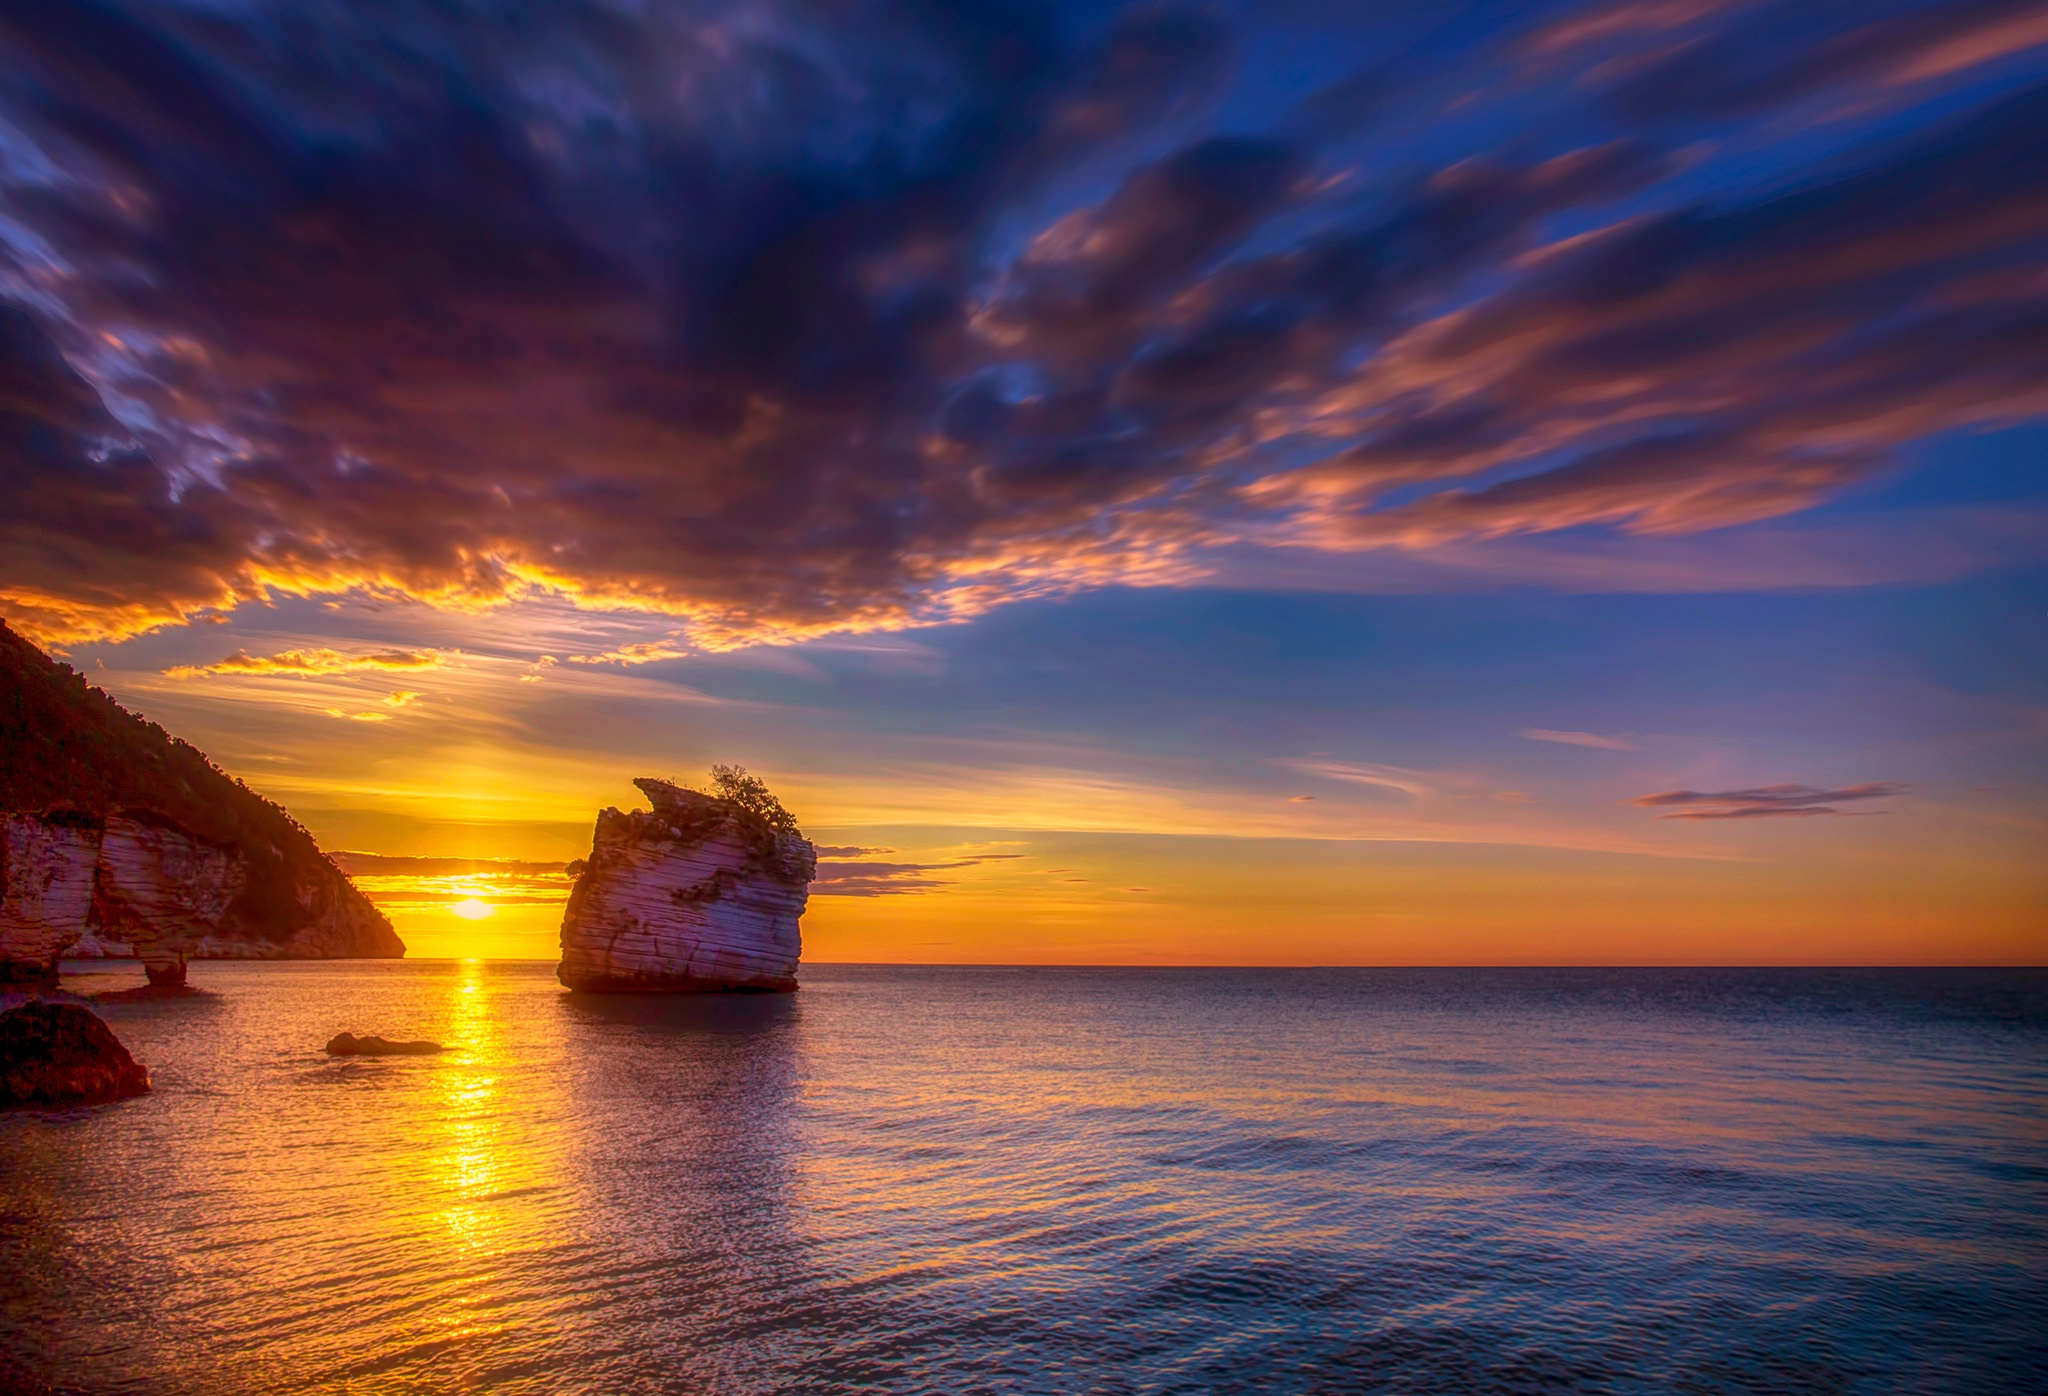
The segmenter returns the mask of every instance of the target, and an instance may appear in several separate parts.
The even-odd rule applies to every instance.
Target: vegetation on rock
[[[778,833],[797,833],[797,821],[781,804],[762,780],[738,765],[714,764],[711,769],[713,796],[737,805],[754,815]]]

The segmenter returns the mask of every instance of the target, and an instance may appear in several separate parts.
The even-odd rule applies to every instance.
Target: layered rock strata
[[[38,814],[14,813],[0,822],[0,978],[54,983],[58,960],[86,945],[105,953],[109,947],[143,960],[150,983],[163,988],[185,984],[186,964],[217,931],[245,884],[246,866],[233,848],[196,836],[165,817],[142,810],[101,818],[71,810]]]
[[[572,891],[562,926],[559,980],[573,990],[605,992],[785,992],[795,990],[801,949],[800,921],[816,866],[815,848],[797,833],[777,831],[751,809],[651,778],[634,781],[653,804],[652,812],[602,811],[597,818],[592,851]]]
[[[11,814],[0,820],[0,982],[55,984],[58,960],[84,937],[91,923],[102,827],[97,817],[66,813],[49,815]]]

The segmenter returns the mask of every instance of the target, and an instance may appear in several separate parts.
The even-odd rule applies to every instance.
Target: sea
[[[974,968],[808,965],[795,996],[591,997],[563,992],[546,963],[195,963],[188,998],[97,1005],[155,1080],[149,1096],[94,1110],[0,1115],[0,1376],[18,1388],[101,1393],[1537,1393],[2041,1393],[2048,1390],[2048,972],[1979,970]],[[443,1042],[438,1057],[328,1058],[322,1046],[340,1030]],[[84,994],[141,980],[101,967],[68,980]]]

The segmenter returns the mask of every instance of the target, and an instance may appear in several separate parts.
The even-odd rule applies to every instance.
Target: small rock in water
[[[0,1109],[27,1106],[61,1107],[102,1103],[146,1093],[150,1087],[147,1068],[136,1062],[104,1022],[88,1010],[77,1005],[30,1002],[0,1015]]]
[[[369,1056],[434,1054],[444,1050],[440,1044],[428,1040],[393,1041],[374,1035],[359,1037],[343,1031],[328,1042],[326,1050],[329,1055],[364,1055]]]

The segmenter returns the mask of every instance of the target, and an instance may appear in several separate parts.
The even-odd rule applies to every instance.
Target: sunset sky
[[[587,852],[594,811],[635,801],[630,779],[737,761],[765,776],[825,852],[804,931],[811,960],[1146,963],[2048,962],[2048,7],[2005,0],[1634,0],[1605,4],[1238,2],[1187,7],[944,3],[420,5],[413,0],[61,1],[0,10],[0,615],[302,819],[386,904],[415,954],[554,957],[565,861]]]

